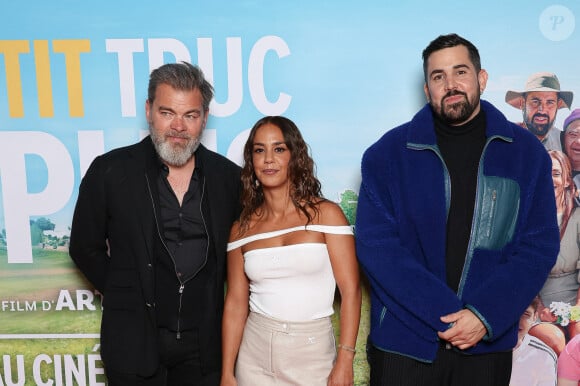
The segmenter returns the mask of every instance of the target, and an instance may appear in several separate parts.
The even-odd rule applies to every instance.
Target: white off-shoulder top
[[[333,315],[333,303],[336,284],[334,277],[326,244],[322,243],[301,243],[291,245],[254,249],[244,253],[244,270],[250,282],[250,310],[277,319],[292,321],[307,321]],[[227,244],[228,251],[235,249],[254,241],[275,237],[292,232],[305,230],[331,234],[348,235],[353,235],[352,227],[348,226],[306,225],[253,235]]]

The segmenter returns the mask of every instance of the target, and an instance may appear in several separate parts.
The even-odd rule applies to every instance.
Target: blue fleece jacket
[[[486,116],[486,142],[479,166],[473,225],[463,272],[457,293],[447,286],[445,263],[446,223],[451,193],[450,179],[437,145],[431,108],[427,104],[411,121],[389,131],[365,152],[362,162],[362,179],[357,210],[356,229],[357,256],[371,284],[371,340],[377,348],[428,362],[434,361],[439,344],[437,332],[446,330],[448,326],[439,320],[441,316],[467,308],[474,312],[484,323],[487,333],[483,340],[464,352],[470,354],[512,350],[516,343],[519,317],[539,291],[556,259],[559,248],[559,233],[557,224],[550,158],[540,142],[528,131],[510,122],[491,104],[481,100],[481,106]]]

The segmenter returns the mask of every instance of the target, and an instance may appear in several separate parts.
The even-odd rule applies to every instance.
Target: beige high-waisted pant
[[[272,319],[260,314],[250,312],[245,327],[236,365],[235,375],[239,386],[295,385],[312,386],[327,386],[327,380],[336,358],[335,339],[330,317],[304,322],[290,322]]]

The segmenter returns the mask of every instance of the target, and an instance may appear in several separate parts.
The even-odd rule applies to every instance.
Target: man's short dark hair
[[[462,45],[468,49],[469,57],[478,74],[481,69],[481,62],[478,50],[470,41],[454,33],[451,34],[441,35],[432,41],[430,43],[422,52],[423,63],[423,67],[425,82],[427,82],[428,76],[427,72],[428,66],[428,60],[431,54],[436,51],[447,48],[450,48]]]

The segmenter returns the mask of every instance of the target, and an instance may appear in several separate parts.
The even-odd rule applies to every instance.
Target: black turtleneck
[[[450,288],[457,292],[460,282],[471,232],[477,182],[477,173],[480,159],[486,139],[485,133],[486,115],[481,110],[471,121],[459,126],[451,126],[435,116],[435,130],[437,138],[437,143],[451,178],[451,196],[450,209],[447,221],[446,257],[446,265],[447,283]]]

